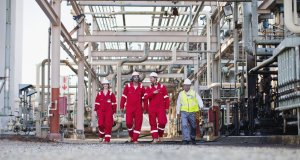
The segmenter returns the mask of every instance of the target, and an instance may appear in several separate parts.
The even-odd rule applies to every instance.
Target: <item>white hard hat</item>
[[[153,72],[150,74],[150,77],[158,77],[157,73]]]
[[[138,72],[134,72],[133,71],[132,76],[139,76],[139,73]]]
[[[186,85],[191,85],[191,81],[187,78],[188,79],[185,79],[183,84]]]
[[[103,84],[109,84],[109,81],[106,79],[104,79],[100,82]]]

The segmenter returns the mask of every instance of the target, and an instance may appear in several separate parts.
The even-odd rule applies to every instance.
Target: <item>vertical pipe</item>
[[[11,69],[10,71],[11,66],[10,62],[11,48],[11,12],[11,0],[6,0],[6,25],[5,44],[5,78],[6,78],[4,90],[4,104],[3,113],[4,115],[8,115],[9,114],[10,106],[10,87],[11,89],[10,79]]]
[[[234,77],[235,88],[236,90],[237,77],[236,79],[238,72],[237,60],[239,52],[238,45],[238,35],[236,26],[238,19],[238,5],[237,7],[238,3],[236,2],[234,2],[234,15],[233,13],[234,19],[234,28],[233,32],[234,40]],[[238,91],[235,91],[235,95],[236,93]]]
[[[185,80],[188,76],[187,77],[188,72],[187,65],[185,65],[184,68],[184,78]]]
[[[77,113],[76,117],[77,121],[76,126],[76,132],[75,137],[78,139],[84,139],[84,92],[85,94],[84,85],[84,61],[83,59],[79,59],[78,62],[78,85],[77,104]],[[84,35],[84,29],[85,25],[83,20],[79,25],[80,27],[78,30],[78,36]],[[83,55],[84,53],[84,43],[80,42],[78,45],[80,50]]]
[[[298,127],[297,126],[298,130],[298,135],[300,135],[300,109],[298,106],[297,111],[297,125]]]
[[[92,122],[91,127],[92,125],[92,131],[95,132],[96,132],[97,123],[96,114],[94,111],[95,104],[95,100],[97,92],[97,84],[96,79],[92,79],[92,103],[91,101],[92,109]]]
[[[48,81],[48,85],[47,89],[48,87],[47,93],[48,91],[47,98],[47,105],[50,101],[50,68],[51,64],[50,61],[51,45],[51,27],[49,27],[48,32],[48,77],[47,75]]]
[[[117,85],[116,83],[117,87],[117,94],[116,92],[117,96],[117,105],[118,103],[117,108],[117,114],[121,113],[120,112],[120,106],[121,92],[121,84],[122,86],[121,82],[122,84],[121,79],[121,63],[118,63],[117,68]]]
[[[51,63],[52,61],[51,70],[51,84],[52,90],[51,88],[52,99],[51,97],[52,104],[50,112],[51,113],[50,122],[50,133],[49,138],[52,139],[60,139],[59,128],[59,111],[57,107],[59,104],[58,105],[59,100],[59,96],[60,70],[60,39],[61,27],[60,25],[56,26],[55,26],[51,24],[52,30],[52,45]],[[61,0],[53,0],[52,6],[54,10],[58,17],[59,22],[60,20],[61,4]]]
[[[252,40],[255,41],[256,41],[256,40],[258,36],[258,17],[257,10],[258,6],[257,4],[257,0],[252,0],[251,6],[252,8],[252,12],[251,10],[252,14]],[[254,50],[254,52],[257,52],[255,50]],[[255,53],[254,53],[255,56],[256,53]]]
[[[195,75],[194,80],[194,84],[195,90],[198,94],[199,92],[199,83],[197,73],[198,73],[199,65],[199,60],[198,56],[195,57],[194,66],[194,77]]]
[[[92,97],[91,99],[92,94],[92,87],[91,82],[92,84],[92,79],[91,72],[88,72],[88,106],[92,107],[91,106]],[[88,43],[88,61],[91,62],[91,47],[92,47],[91,43]]]
[[[207,18],[206,30],[207,36],[207,50],[210,51],[211,49],[211,23],[210,16],[205,17]],[[211,59],[211,55],[208,51],[206,55],[207,55],[207,85],[208,87],[211,83],[211,69],[210,65]]]
[[[228,126],[230,123],[230,100],[227,100],[226,103],[226,125]]]
[[[38,106],[37,106],[38,108],[36,116],[36,121],[35,125],[36,129],[36,136],[38,137],[42,137],[41,132],[41,111],[43,110],[41,110],[40,91],[40,75],[41,63],[36,65],[36,92],[37,90],[36,102],[38,102]]]
[[[91,73],[89,70],[88,75],[88,98],[87,96],[88,100],[88,105],[91,109],[90,113],[89,114],[90,118],[91,117],[93,117],[94,113],[93,107],[92,104],[92,79]],[[90,43],[88,43],[88,61],[91,62],[91,56],[92,44]],[[91,118],[91,122],[90,124],[93,130],[97,130],[95,129],[97,128],[93,127],[93,121],[92,121],[93,119]]]

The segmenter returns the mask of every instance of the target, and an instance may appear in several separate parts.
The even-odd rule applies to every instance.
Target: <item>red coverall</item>
[[[121,98],[120,108],[123,109],[126,107],[126,124],[128,131],[128,133],[132,140],[132,142],[136,142],[137,141],[140,134],[142,124],[143,120],[143,112],[142,101],[144,101],[144,109],[148,105],[144,99],[145,89],[141,83],[140,82],[136,88],[135,88],[133,84],[133,82],[127,84],[124,88],[123,94]]]
[[[165,126],[167,122],[166,111],[166,109],[169,109],[170,102],[166,87],[158,83],[156,88],[154,85],[152,85],[146,88],[145,99],[145,100],[149,101],[149,106],[148,110],[149,120],[151,128],[151,134],[153,139],[158,139],[158,136],[163,138],[164,130]],[[160,91],[156,94],[152,93],[156,90]],[[158,125],[156,120],[156,119],[158,120]]]
[[[113,114],[116,113],[116,98],[114,94],[112,92],[108,91],[106,95],[102,92],[104,91],[100,91],[97,96],[95,102],[95,107],[94,111],[96,111],[97,112],[98,120],[99,138],[101,138],[105,137],[104,142],[110,142],[111,132],[113,124]]]

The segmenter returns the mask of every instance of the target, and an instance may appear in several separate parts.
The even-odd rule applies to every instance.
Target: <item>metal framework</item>
[[[263,28],[264,32],[260,32],[258,23],[264,20],[266,26],[267,17],[272,17],[271,11],[277,12],[273,5],[280,2],[273,0],[265,0],[258,6],[257,0],[199,0],[195,1],[187,0],[179,1],[175,0],[169,1],[164,0],[148,1],[123,0],[118,1],[94,0],[69,0],[65,1],[72,9],[72,13],[77,25],[72,31],[68,31],[56,12],[46,0],[36,0],[53,25],[61,28],[62,43],[70,48],[74,57],[74,62],[78,64],[79,70],[85,70],[90,73],[88,82],[89,96],[95,95],[95,81],[100,79],[99,75],[106,76],[112,81],[112,90],[117,93],[117,100],[121,98],[122,85],[135,68],[145,73],[146,77],[143,82],[148,83],[147,74],[153,70],[161,73],[160,81],[171,86],[177,86],[172,90],[172,96],[176,97],[176,92],[181,87],[179,82],[188,77],[193,81],[196,92],[201,90],[203,96],[208,95],[208,105],[220,105],[231,100],[232,104],[226,103],[227,106],[239,104],[240,109],[235,116],[242,120],[248,120],[251,135],[254,127],[253,109],[258,92],[257,85],[261,84],[257,80],[257,73],[262,76],[261,82],[265,80],[267,76],[277,74],[270,64],[276,60],[275,55],[271,59],[267,59],[272,53],[284,37],[281,24],[272,24],[275,29]],[[233,10],[232,15],[224,16],[224,6],[230,6]],[[299,31],[296,24],[288,23],[291,31]],[[81,108],[76,120],[82,122],[83,114]],[[83,87],[83,72],[79,78],[79,86]],[[239,122],[235,121],[235,131],[239,130]],[[84,99],[84,95],[79,93],[78,99]],[[94,106],[91,99],[88,99],[89,106]],[[78,129],[82,130],[83,124],[79,122]],[[78,108],[83,107],[84,102],[80,101]],[[280,12],[275,16],[282,20]],[[267,60],[260,65],[260,61]],[[228,92],[226,97],[223,92]],[[91,121],[96,121],[94,116]],[[73,35],[76,31],[78,36]],[[250,107],[246,111],[246,106]],[[84,88],[79,89],[83,92]]]

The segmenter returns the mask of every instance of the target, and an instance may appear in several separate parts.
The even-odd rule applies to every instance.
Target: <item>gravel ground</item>
[[[289,147],[255,147],[231,146],[193,145],[162,145],[140,144],[135,145],[133,144],[122,144],[118,143],[112,144],[82,143],[58,143],[52,142],[48,143],[42,142],[28,142],[5,140],[0,140],[0,160],[71,160],[75,159],[86,160],[106,159],[119,160],[123,160],[127,159],[134,160],[144,160],[142,159],[157,160],[165,159],[172,160],[185,160],[190,159],[213,160],[236,160],[234,159],[246,160],[299,160],[300,154],[300,149],[296,147],[291,148]]]

